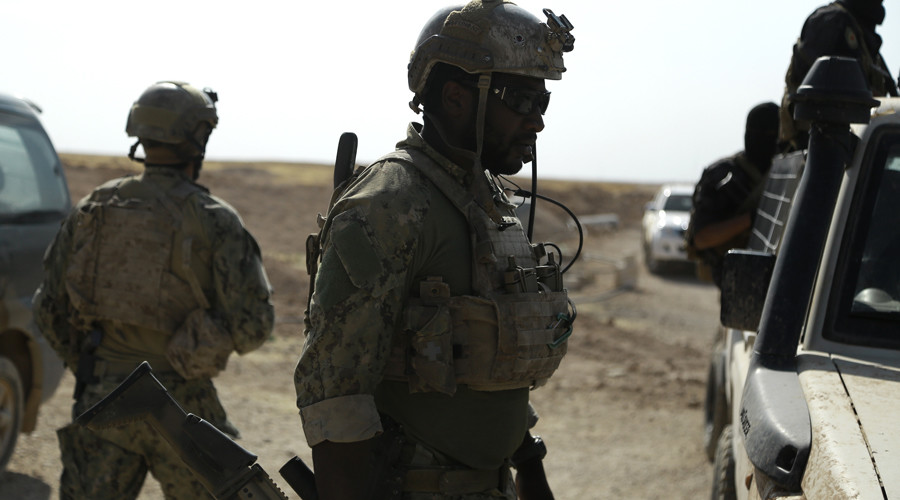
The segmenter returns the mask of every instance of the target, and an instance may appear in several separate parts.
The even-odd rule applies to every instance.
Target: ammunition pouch
[[[433,278],[421,283],[420,297],[410,299],[404,312],[403,331],[394,340],[385,379],[408,381],[410,392],[438,392],[453,395],[458,384],[465,384],[476,390],[491,391],[540,386],[555,372],[567,350],[566,340],[570,332],[567,295],[565,291],[541,293],[517,293],[499,294],[489,299],[472,296],[449,297],[449,285]]]

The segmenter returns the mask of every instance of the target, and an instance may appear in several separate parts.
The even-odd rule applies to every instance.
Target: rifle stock
[[[75,419],[76,423],[94,430],[145,420],[168,442],[205,488],[218,500],[260,499],[265,500],[288,500],[284,494],[256,461],[257,457],[236,443],[232,439],[205,420],[191,413],[186,413],[154,375],[148,362],[144,361],[114,390],[102,400]],[[312,500],[316,497],[300,496],[305,500]],[[308,479],[313,478],[310,471]]]

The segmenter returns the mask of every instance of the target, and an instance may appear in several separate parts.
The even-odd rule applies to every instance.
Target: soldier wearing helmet
[[[545,9],[546,23],[507,0],[479,0],[439,11],[424,27],[409,60],[408,73],[413,109],[424,114],[424,124],[412,123],[398,148],[355,174],[329,211],[311,255],[322,254],[307,315],[306,341],[295,371],[297,399],[307,440],[312,449],[320,498],[390,498],[421,499],[552,498],[541,461],[547,448],[529,432],[538,418],[529,403],[529,391],[543,384],[557,368],[565,352],[574,312],[562,284],[558,263],[542,244],[531,244],[503,189],[501,175],[514,174],[535,157],[535,142],[550,98],[544,80],[559,80],[565,70],[562,53],[572,49],[574,40],[568,20]]]
[[[144,146],[143,173],[110,180],[82,199],[64,222],[44,258],[44,280],[35,297],[35,319],[42,332],[76,377],[73,415],[80,415],[118,386],[142,361],[149,361],[155,373],[184,408],[235,437],[239,434],[228,420],[211,379],[225,367],[231,352],[246,353],[259,347],[271,333],[274,317],[270,287],[256,242],[243,225],[237,211],[197,183],[209,135],[217,125],[216,94],[184,83],[165,81],[150,86],[133,105],[127,119],[126,133],[138,139],[128,156],[134,160],[137,146]],[[96,432],[72,423],[58,430],[63,466],[60,488],[60,498],[120,499],[137,498],[148,470],[159,481],[167,499],[211,498],[174,451],[145,423],[136,423]]]
[[[783,150],[789,151],[807,148],[809,123],[793,120],[793,105],[796,92],[815,60],[822,56],[839,56],[855,58],[860,64],[873,96],[898,96],[898,88],[880,52],[882,40],[875,28],[883,23],[885,16],[884,0],[837,0],[814,11],[805,21],[798,39],[793,48],[793,52],[785,78],[786,86],[781,108],[779,138]]]

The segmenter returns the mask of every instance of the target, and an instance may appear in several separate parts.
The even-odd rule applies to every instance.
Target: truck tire
[[[725,391],[724,362],[722,351],[721,342],[717,342],[713,350],[713,356],[710,362],[707,380],[706,395],[704,405],[704,449],[710,462],[714,461],[719,437],[728,422],[728,405]]]
[[[8,358],[0,356],[0,471],[5,470],[14,450],[21,428],[24,408],[23,391],[21,378],[17,368]]]
[[[735,467],[735,463],[732,445],[733,440],[732,425],[727,425],[723,430],[718,440],[713,469],[713,479],[711,500],[736,500]]]

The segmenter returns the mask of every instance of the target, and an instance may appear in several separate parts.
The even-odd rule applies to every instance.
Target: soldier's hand
[[[554,498],[546,477],[541,459],[536,459],[518,465],[515,481],[518,497],[522,500],[553,500]]]
[[[553,495],[547,480],[543,466],[542,461],[546,453],[546,447],[540,437],[534,437],[527,431],[520,447],[513,455],[511,459],[517,471],[515,481],[518,497],[522,500],[553,500]]]
[[[348,443],[337,443],[325,441],[312,447],[316,482],[319,498],[323,500],[338,499],[344,500],[359,499],[368,499],[370,492],[368,488],[370,482],[369,471],[372,452],[372,439],[367,441]]]

